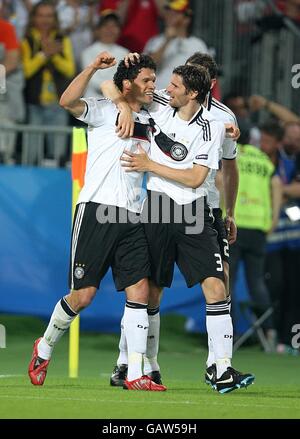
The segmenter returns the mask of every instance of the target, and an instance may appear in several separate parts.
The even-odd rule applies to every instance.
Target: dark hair
[[[148,68],[152,70],[156,71],[156,64],[150,56],[145,54],[140,54],[139,61],[134,64],[130,64],[128,68],[126,66],[124,60],[120,61],[116,72],[113,78],[115,85],[120,89],[118,90],[123,91],[123,80],[127,79],[132,82],[136,78],[140,72],[142,68]]]
[[[274,138],[278,141],[280,141],[283,139],[284,133],[284,129],[280,126],[279,121],[274,120],[270,120],[264,123],[259,127],[261,132],[263,132],[269,135]]]
[[[210,90],[211,80],[208,71],[205,67],[200,66],[188,65],[184,65],[178,67],[173,70],[173,73],[182,77],[183,84],[187,91],[188,92],[193,91],[198,93],[196,100],[201,104],[204,102],[207,95]]]
[[[121,29],[121,22],[119,16],[115,13],[111,12],[107,14],[102,16],[101,16],[95,27],[97,29],[101,28],[104,25],[108,22],[110,21],[114,21]]]
[[[218,70],[219,72],[218,66],[214,59],[209,55],[204,53],[198,52],[196,52],[188,58],[185,64],[187,64],[205,67],[208,71],[210,75],[211,79],[216,79],[218,75]]]

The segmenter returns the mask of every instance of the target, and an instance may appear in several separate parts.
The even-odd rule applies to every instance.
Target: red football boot
[[[167,390],[166,386],[158,384],[151,380],[149,376],[145,375],[137,379],[131,381],[125,380],[123,385],[123,389],[130,390],[134,390],[153,391],[165,391]]]
[[[48,365],[49,365],[50,360],[43,360],[42,358],[38,357],[38,350],[37,348],[38,344],[42,337],[40,337],[34,342],[33,351],[32,357],[28,368],[28,373],[32,384],[35,385],[43,385],[46,378]]]

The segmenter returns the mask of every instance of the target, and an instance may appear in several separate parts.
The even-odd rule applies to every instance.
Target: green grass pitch
[[[80,373],[78,379],[68,379],[68,338],[66,334],[55,350],[44,386],[38,387],[32,386],[27,375],[27,368],[31,355],[33,342],[42,332],[45,325],[38,320],[32,319],[0,316],[0,322],[7,327],[7,349],[0,349],[0,419],[52,418],[75,419],[208,419],[218,418],[266,419],[300,419],[300,380],[299,375],[300,357],[284,356],[263,353],[257,345],[240,349],[234,356],[233,366],[245,372],[250,371],[256,375],[256,382],[247,389],[240,389],[226,395],[221,395],[209,388],[203,381],[206,350],[204,337],[184,334],[182,317],[162,317],[160,361],[164,384],[168,387],[167,392],[137,392],[109,387],[109,377],[117,357],[118,335],[81,333],[80,342]]]

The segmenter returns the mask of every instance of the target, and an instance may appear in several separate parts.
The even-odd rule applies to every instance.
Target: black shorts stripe
[[[85,207],[85,203],[80,203],[78,207],[78,210],[75,219],[73,231],[72,236],[72,240],[71,247],[72,245],[71,256],[72,277],[71,280],[71,289],[75,288],[74,287],[74,280],[73,276],[74,270],[74,262],[76,253],[76,249],[78,241],[78,238],[82,221],[84,213]]]

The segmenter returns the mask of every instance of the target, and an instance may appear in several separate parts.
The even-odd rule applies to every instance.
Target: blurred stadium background
[[[0,322],[7,328],[7,350],[0,350],[0,386],[4,385],[8,393],[14,391],[14,381],[21,399],[27,394],[28,382],[24,377],[31,350],[31,343],[44,327],[37,318],[47,321],[57,300],[66,293],[71,224],[71,202],[72,186],[70,166],[72,120],[67,128],[41,127],[18,122],[1,120],[0,209],[1,242],[0,249]],[[292,87],[293,67],[300,63],[299,56],[300,29],[298,20],[287,20],[273,8],[285,2],[224,0],[197,0],[190,2],[194,12],[192,33],[205,41],[220,66],[220,88],[222,96],[233,93],[243,96],[259,95],[283,105],[299,116],[299,88]],[[205,304],[199,288],[186,289],[181,273],[176,270],[172,288],[166,291],[161,307],[162,319],[162,363],[165,368],[164,374],[187,399],[192,392],[193,380],[198,380],[205,361],[205,340],[199,333],[205,333]],[[88,380],[81,385],[89,387],[87,401],[93,399],[92,389],[99,381],[101,390],[105,392],[110,371],[116,358],[117,336],[108,334],[118,333],[124,302],[123,294],[116,293],[110,273],[108,273],[93,304],[81,314],[81,331],[89,331],[90,335],[82,334],[83,349],[80,377]],[[274,354],[265,357],[259,344],[242,349],[237,353],[238,365],[260,375],[265,386],[261,391],[263,403],[255,403],[260,393],[249,389],[249,399],[243,410],[244,397],[234,395],[236,417],[299,417],[299,405],[295,404],[299,383],[296,378],[296,357],[280,358]],[[206,404],[207,398],[215,404],[204,384],[200,389],[200,402],[193,394],[195,410],[185,409],[180,405],[173,410],[175,401],[162,412],[148,407],[139,417],[215,417],[214,412],[200,411],[201,404]],[[49,398],[59,394],[66,405],[64,386],[67,382],[67,339],[57,349],[59,358],[53,362],[53,378],[48,379],[54,393]],[[47,133],[65,134],[67,155],[61,167],[49,165],[44,149],[44,139]],[[235,333],[241,335],[248,329],[249,322],[242,313],[240,303],[250,300],[241,267],[235,291]],[[27,412],[22,406],[13,413],[15,401],[8,402],[8,396],[1,417],[35,417],[33,404]],[[36,133],[37,162],[34,167],[29,163],[30,133]],[[216,416],[232,417],[231,403],[220,403],[221,412]],[[93,409],[89,417],[113,416],[112,411],[105,412],[105,401],[102,412]],[[263,110],[253,116],[257,125],[268,118],[268,112]],[[6,145],[14,138],[15,152],[6,160]],[[287,384],[284,405],[280,388],[282,380]],[[134,418],[134,407],[123,415]],[[65,416],[71,417],[75,414],[68,406]],[[44,406],[40,417],[47,416],[48,407]],[[120,399],[120,395],[112,397],[113,403]],[[54,411],[51,416],[59,418],[59,413]],[[264,404],[269,406],[267,412],[263,411]],[[105,376],[99,376],[102,369]]]

